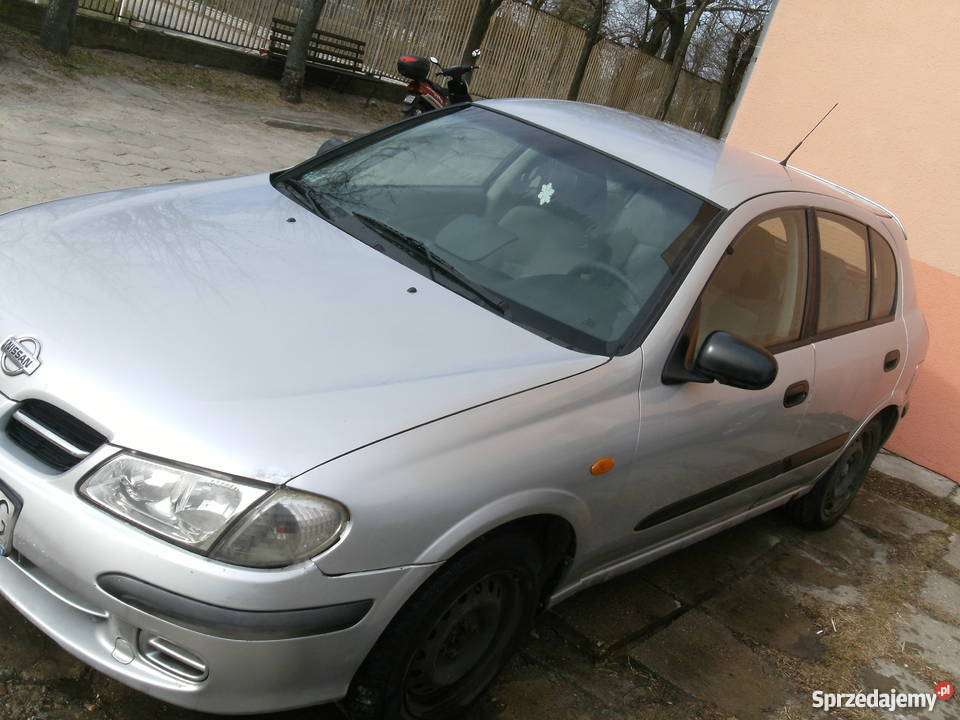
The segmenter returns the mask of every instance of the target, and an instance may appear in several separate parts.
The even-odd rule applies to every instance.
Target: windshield
[[[347,148],[326,160],[321,157],[287,177],[325,202],[362,220],[362,227],[417,252],[395,256],[439,282],[454,278],[452,290],[477,300],[463,288],[473,285],[479,295],[508,319],[568,347],[595,354],[614,355],[634,328],[649,316],[718,209],[695,196],[642,171],[568,139],[474,105],[415,124]],[[369,244],[370,238],[356,232],[361,223],[337,224]]]

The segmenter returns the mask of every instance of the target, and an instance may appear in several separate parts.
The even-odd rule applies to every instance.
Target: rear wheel
[[[808,494],[789,503],[786,508],[792,518],[803,527],[810,529],[824,529],[833,526],[846,512],[860,488],[880,448],[883,431],[881,420],[872,420],[845,450],[837,461]]]
[[[402,112],[405,117],[411,117],[418,116],[433,109],[434,108],[421,97],[417,97],[411,105]]]
[[[540,555],[534,543],[525,537],[511,534],[492,538],[450,561],[407,602],[375,645],[354,678],[343,706],[350,720],[443,720],[460,717],[493,679],[533,622],[539,600],[544,576]]]

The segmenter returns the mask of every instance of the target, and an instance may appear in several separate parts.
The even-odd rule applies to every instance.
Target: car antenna
[[[825,114],[820,120],[797,144],[779,164],[784,167],[786,167],[788,161],[792,156],[802,145],[806,140],[834,110],[839,104],[837,101]]]

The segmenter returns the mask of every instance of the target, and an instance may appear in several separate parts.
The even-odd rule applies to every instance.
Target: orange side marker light
[[[591,475],[602,475],[614,469],[616,462],[614,458],[608,457],[604,457],[593,463],[590,469]]]

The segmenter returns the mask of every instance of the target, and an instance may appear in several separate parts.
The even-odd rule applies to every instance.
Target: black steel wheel
[[[464,694],[473,694],[473,689],[486,687],[499,669],[499,661],[516,631],[523,614],[523,600],[518,576],[510,572],[497,572],[482,578],[466,589],[439,617],[413,655],[408,669],[404,705],[409,716],[420,718],[444,717],[444,708],[457,709]]]
[[[817,483],[809,493],[790,502],[787,507],[788,512],[796,522],[807,529],[824,529],[833,526],[848,509],[860,488],[880,448],[883,426],[879,420],[874,420],[851,442],[831,468]]]
[[[544,574],[543,563],[535,543],[520,535],[502,535],[486,540],[448,562],[408,602],[395,617],[356,674],[342,708],[352,720],[444,720],[458,718],[488,686],[532,624],[540,598]]]

